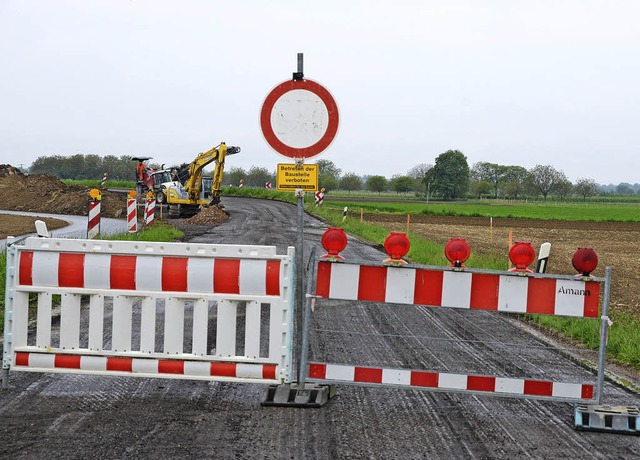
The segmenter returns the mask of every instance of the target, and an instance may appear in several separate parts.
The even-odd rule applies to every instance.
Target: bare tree
[[[564,199],[573,193],[573,185],[571,181],[565,178],[566,179],[561,180],[555,185],[554,190],[557,195],[561,200]]]
[[[554,191],[557,186],[563,181],[567,179],[564,172],[557,170],[550,165],[537,165],[529,171],[528,184],[531,191],[536,194],[541,194],[545,200],[550,193]]]
[[[585,201],[587,197],[594,196],[598,194],[598,186],[595,181],[596,180],[584,178],[579,178],[574,186],[574,192],[582,196]]]
[[[428,172],[434,166],[431,164],[422,163],[412,167],[406,175],[414,179],[415,183],[414,187],[417,192],[422,193],[426,193],[427,187],[424,181],[425,177]]]

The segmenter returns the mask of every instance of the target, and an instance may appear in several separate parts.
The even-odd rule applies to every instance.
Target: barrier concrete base
[[[314,384],[306,383],[302,388],[296,382],[289,384],[271,385],[264,391],[260,405],[267,406],[308,407],[320,407],[327,403],[336,394],[335,385],[319,384]]]
[[[575,410],[575,427],[577,430],[594,431],[599,431],[626,434],[640,435],[640,412],[638,407],[630,406],[585,405],[576,405]]]

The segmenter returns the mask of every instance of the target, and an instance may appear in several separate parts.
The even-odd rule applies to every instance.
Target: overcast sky
[[[530,168],[541,163],[563,171],[571,181],[585,177],[600,183],[640,182],[640,1],[561,1],[432,1],[428,0],[358,1],[236,1],[0,0],[0,163],[29,166],[38,156],[84,154],[145,155],[167,165],[184,162],[221,141],[241,146],[243,152],[228,159],[226,168],[260,166],[275,170],[277,163],[291,162],[268,147],[260,130],[259,113],[267,93],[297,70],[297,53],[304,53],[304,76],[322,84],[334,97],[341,113],[338,134],[329,148],[309,162],[321,159],[333,161],[344,173],[400,175],[419,163],[433,163],[438,154],[454,148],[465,153],[470,167],[480,161]]]

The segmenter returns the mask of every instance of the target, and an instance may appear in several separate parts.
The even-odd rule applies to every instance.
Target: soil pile
[[[11,174],[4,177],[0,175],[0,209],[7,210],[74,215],[88,215],[90,197],[89,193],[90,188],[78,185],[67,185],[52,175],[33,175]],[[126,195],[119,193],[114,193],[102,190],[101,216],[111,218],[122,218],[126,216]],[[9,171],[8,165],[3,165],[2,171]]]
[[[0,164],[0,177],[5,177],[13,175],[27,176],[28,174],[20,170],[20,169],[8,164]]]
[[[228,215],[220,208],[216,206],[212,206],[210,207],[204,208],[197,214],[190,218],[183,221],[182,223],[188,225],[217,225],[224,222],[228,220]]]

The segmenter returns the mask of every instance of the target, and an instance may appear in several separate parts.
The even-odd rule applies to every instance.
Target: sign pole
[[[296,254],[296,276],[297,280],[295,297],[298,314],[296,318],[297,324],[297,348],[299,352],[302,350],[303,338],[304,310],[304,271],[303,267],[304,261],[303,253],[304,241],[303,231],[304,223],[304,189],[296,189],[295,193],[297,200],[297,231]],[[297,72],[293,74],[293,80],[301,80],[304,78],[303,69],[303,53],[297,53]],[[298,382],[304,382],[302,363],[299,355],[297,361],[298,367],[297,371],[298,378]],[[304,166],[304,158],[299,159],[295,159],[296,168],[301,170]]]
[[[304,78],[303,67],[303,53],[297,53],[297,70],[293,72],[292,79],[279,84],[269,92],[264,101],[260,113],[260,126],[267,144],[277,152],[282,155],[295,160],[295,165],[284,164],[277,167],[276,188],[281,191],[294,191],[297,203],[296,215],[297,225],[296,238],[295,275],[293,323],[296,347],[297,367],[291,371],[298,377],[298,382],[275,392],[268,393],[266,405],[270,405],[271,398],[279,404],[300,405],[308,407],[324,404],[330,396],[329,388],[313,386],[314,391],[309,391],[305,382],[306,367],[303,363],[303,345],[305,341],[305,306],[306,302],[305,289],[306,284],[304,250],[304,191],[316,192],[318,188],[317,165],[311,164],[304,166],[305,159],[312,158],[323,152],[332,142],[337,132],[339,123],[339,112],[335,100],[328,90],[318,83]],[[296,394],[295,401],[290,401],[291,386],[295,384]],[[301,402],[306,398],[307,403]]]
[[[297,231],[296,254],[296,291],[295,295],[296,299],[296,308],[298,312],[296,316],[297,328],[297,350],[302,351],[303,335],[304,313],[304,266],[303,248],[304,242],[303,232],[304,222],[304,207],[303,203],[304,195],[304,190],[298,188],[295,193],[297,198]],[[299,355],[297,360],[298,366],[298,382],[304,382],[303,371]]]

